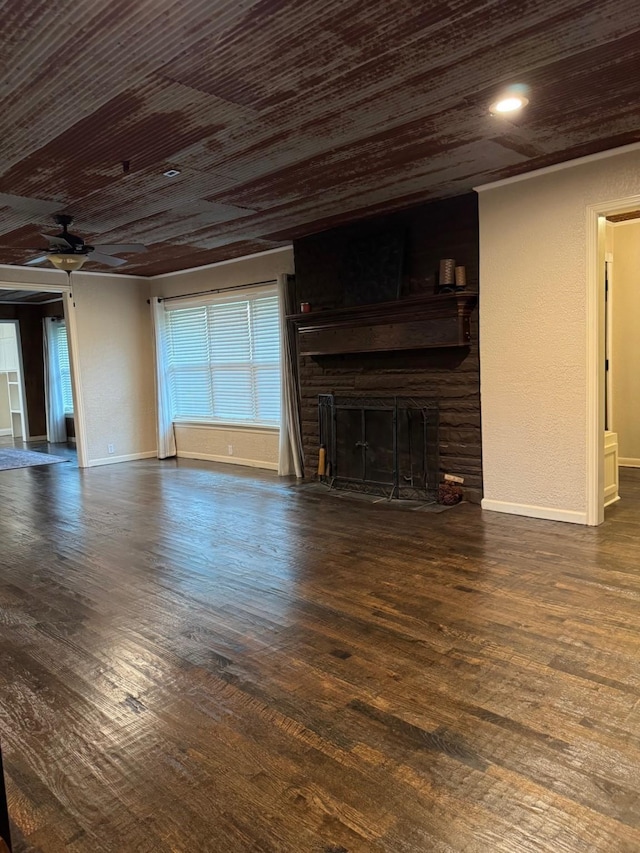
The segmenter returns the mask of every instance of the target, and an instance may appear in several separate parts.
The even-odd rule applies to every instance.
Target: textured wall
[[[219,288],[241,286],[249,283],[273,280],[281,273],[293,273],[293,249],[288,249],[245,259],[241,259],[183,273],[161,276],[150,281],[151,292],[153,296],[173,296]]]
[[[78,331],[79,358],[86,419],[86,448],[89,463],[155,452],[155,396],[150,313],[147,301],[149,284],[147,280],[80,272],[73,275],[73,290]],[[9,288],[14,284],[68,287],[66,275],[54,270],[7,267],[1,270],[1,284]],[[45,314],[52,315],[61,313],[61,303],[38,307],[38,321],[31,326],[39,332],[37,345],[33,350],[40,360],[36,369],[43,382],[41,317]],[[3,306],[0,311],[13,310],[16,317],[19,311],[37,311],[28,306]],[[110,455],[106,447],[112,442],[115,454]],[[31,433],[35,434],[30,410]]]
[[[612,313],[612,357],[611,361],[613,386],[612,413],[612,428],[618,435],[619,457],[623,460],[635,460],[636,464],[640,464],[640,357],[640,220],[618,224],[612,227],[613,237],[613,276],[611,297]]]
[[[484,191],[480,195],[480,271],[482,282],[480,301],[480,333],[484,498],[517,506],[533,515],[539,507],[563,513],[575,513],[575,521],[583,521],[586,508],[586,207],[640,193],[640,152],[630,152]]]
[[[259,429],[248,429],[208,428],[181,426],[176,429],[176,441],[179,455],[268,468],[278,468],[278,431]],[[151,293],[155,296],[173,296],[219,288],[241,286],[245,284],[275,279],[280,273],[293,273],[293,249],[222,264],[217,266],[182,274],[163,277],[151,281]],[[233,454],[229,456],[228,449],[231,444],[233,448]]]
[[[89,463],[153,452],[156,448],[155,417],[155,394],[150,310],[147,303],[148,283],[131,279],[103,276],[97,277],[77,276],[73,289],[77,320],[81,379],[83,388],[87,439],[87,452]],[[108,454],[108,444],[114,444],[114,454]]]
[[[439,401],[441,471],[464,475],[468,497],[480,499],[482,485],[477,312],[472,317],[472,347],[376,355],[367,354],[301,359],[301,378],[303,433],[307,477],[317,469],[318,439],[317,394],[332,392],[341,395],[411,395],[428,397]],[[453,257],[466,266],[470,289],[478,289],[478,236],[477,199],[475,193],[406,210],[391,216],[375,218],[294,241],[297,300],[310,302],[314,310],[342,306],[350,242],[363,236],[400,229],[405,235],[405,253],[401,295],[434,293],[439,260],[444,257]]]
[[[180,457],[207,459],[214,461],[245,465],[262,468],[277,470],[279,455],[279,433],[277,429],[251,428],[217,428],[206,426],[192,426],[176,425],[176,441]]]

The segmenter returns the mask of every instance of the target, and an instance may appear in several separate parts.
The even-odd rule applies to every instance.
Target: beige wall
[[[176,428],[176,440],[179,456],[240,464],[277,470],[279,436],[278,429],[239,427],[181,426]],[[242,286],[250,283],[273,280],[280,274],[294,272],[293,249],[227,263],[190,272],[156,278],[151,281],[151,293],[155,296],[174,296],[219,288]]]
[[[277,470],[279,454],[278,449],[279,435],[277,430],[265,428],[237,427],[215,427],[207,425],[196,425],[192,426],[176,425],[176,442],[179,456]]]
[[[640,466],[640,220],[613,226],[613,271],[611,293],[612,319],[612,428],[618,435],[619,455],[621,464]]]
[[[87,460],[89,465],[120,461],[156,454],[154,371],[150,311],[147,303],[149,281],[132,278],[75,274],[73,290],[77,328],[80,375],[83,391]],[[108,444],[113,444],[113,454],[108,451]]]
[[[293,273],[293,251],[288,250],[181,274],[148,279],[143,278],[77,273],[72,276],[73,308],[77,329],[78,360],[83,391],[87,464],[94,465],[156,455],[154,359],[150,312],[147,300],[150,294],[165,296],[274,279],[279,273]],[[240,428],[207,429],[198,427],[178,429],[179,455],[221,460],[269,468],[278,468],[278,430]],[[66,276],[54,270],[4,266],[0,271],[0,283],[68,288]],[[111,443],[115,452],[107,451]]]
[[[87,463],[91,465],[143,457],[156,453],[154,375],[150,312],[147,300],[149,293],[149,279],[80,272],[72,275],[73,308],[77,329],[78,359],[83,390]],[[11,266],[0,266],[0,285],[10,287],[18,285],[41,287],[68,292],[69,284],[65,274],[52,269],[39,269]],[[108,453],[107,444],[114,444],[114,454]]]
[[[586,236],[587,206],[640,194],[640,151],[633,151],[482,190],[479,198],[481,278],[480,305],[481,396],[482,407],[484,508],[585,523],[587,499],[586,453],[587,435]]]
[[[294,270],[293,248],[288,248],[283,250],[244,259],[233,260],[187,272],[155,277],[150,280],[151,292],[153,296],[173,296],[225,287],[234,287],[256,282],[275,280],[278,275],[285,273],[292,274]]]

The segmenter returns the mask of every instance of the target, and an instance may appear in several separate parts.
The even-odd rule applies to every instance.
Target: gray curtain
[[[304,462],[301,425],[299,367],[297,341],[297,330],[292,322],[286,320],[286,315],[295,313],[294,277],[285,274],[278,276],[278,286],[280,321],[281,404],[281,410],[278,475],[294,474],[300,479],[304,474]]]
[[[164,308],[162,302],[155,297],[150,300],[155,347],[156,408],[157,458],[162,459],[176,456],[177,452],[170,395],[167,381],[168,367],[168,359]]]

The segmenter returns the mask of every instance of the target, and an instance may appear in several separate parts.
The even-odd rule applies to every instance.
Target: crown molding
[[[292,242],[291,244],[208,264],[150,276],[122,273],[82,270],[72,273],[72,283],[81,282],[84,277],[102,277],[131,279],[140,282],[147,282],[165,280],[198,271],[202,271],[252,259],[279,253],[292,251],[293,247]],[[65,272],[47,268],[26,267],[22,265],[8,264],[0,264],[0,287],[4,287],[5,282],[14,285],[12,279],[5,279],[3,273],[9,270],[13,276],[18,271],[27,271],[35,277],[29,282],[23,282],[38,287],[51,284],[52,288],[61,291],[69,289],[69,283]],[[55,286],[51,280],[52,276],[65,276],[65,283]],[[16,287],[19,283],[15,281],[16,289],[25,289]],[[17,274],[24,276],[24,272]]]

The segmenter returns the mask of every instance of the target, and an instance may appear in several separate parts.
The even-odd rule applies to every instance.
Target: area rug
[[[0,449],[0,470],[4,470],[58,463],[70,461],[61,457],[39,452],[23,450],[11,448]]]

